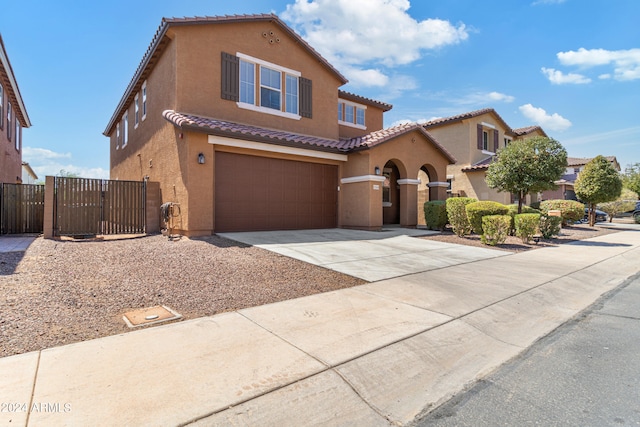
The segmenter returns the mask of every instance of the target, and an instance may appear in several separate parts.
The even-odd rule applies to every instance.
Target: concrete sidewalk
[[[462,264],[366,284],[361,286],[55,348],[0,359],[0,402],[13,403],[0,414],[0,424],[13,426],[90,425],[343,425],[382,426],[408,423],[425,410],[441,402],[509,360],[640,270],[640,231],[623,231],[589,240]]]

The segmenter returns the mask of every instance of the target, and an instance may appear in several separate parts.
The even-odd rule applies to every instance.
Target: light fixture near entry
[[[374,169],[375,175],[380,175],[381,173],[381,172],[380,168],[377,166],[376,165]]]
[[[205,162],[205,157],[203,153],[199,153],[198,156],[198,164],[204,164]]]

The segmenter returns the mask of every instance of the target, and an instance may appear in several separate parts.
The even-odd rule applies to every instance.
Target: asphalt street
[[[604,296],[596,303],[572,321],[567,323],[539,341],[525,353],[500,368],[496,372],[450,400],[414,424],[419,427],[432,426],[640,426],[640,272],[617,289]]]

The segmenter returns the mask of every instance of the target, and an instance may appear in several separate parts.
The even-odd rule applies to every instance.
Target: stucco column
[[[400,186],[400,225],[406,227],[415,227],[417,224],[417,214],[418,186],[420,183],[420,179],[400,179],[396,181]]]
[[[449,186],[449,182],[429,182],[427,185],[430,191],[430,200],[446,200],[447,196],[447,190]]]
[[[55,198],[54,194],[55,190],[55,177],[51,176],[45,176],[45,194],[44,207],[43,230],[43,237],[49,239],[54,238],[54,208]]]
[[[383,224],[382,205],[382,184],[385,178],[377,175],[363,175],[351,177],[342,178],[340,182],[341,200],[341,226],[348,228],[353,228],[371,230],[377,230],[381,228]]]

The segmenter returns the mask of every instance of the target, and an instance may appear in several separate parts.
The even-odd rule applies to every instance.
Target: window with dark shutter
[[[300,105],[300,116],[307,118],[312,118],[312,81],[303,77],[299,77],[299,81]]]
[[[227,100],[239,102],[239,58],[234,55],[222,52],[221,61],[221,98]]]
[[[493,152],[495,153],[498,151],[499,145],[499,133],[497,129],[493,131],[494,137],[494,148]]]
[[[484,149],[483,148],[483,127],[481,124],[477,124],[477,148],[480,150]]]

